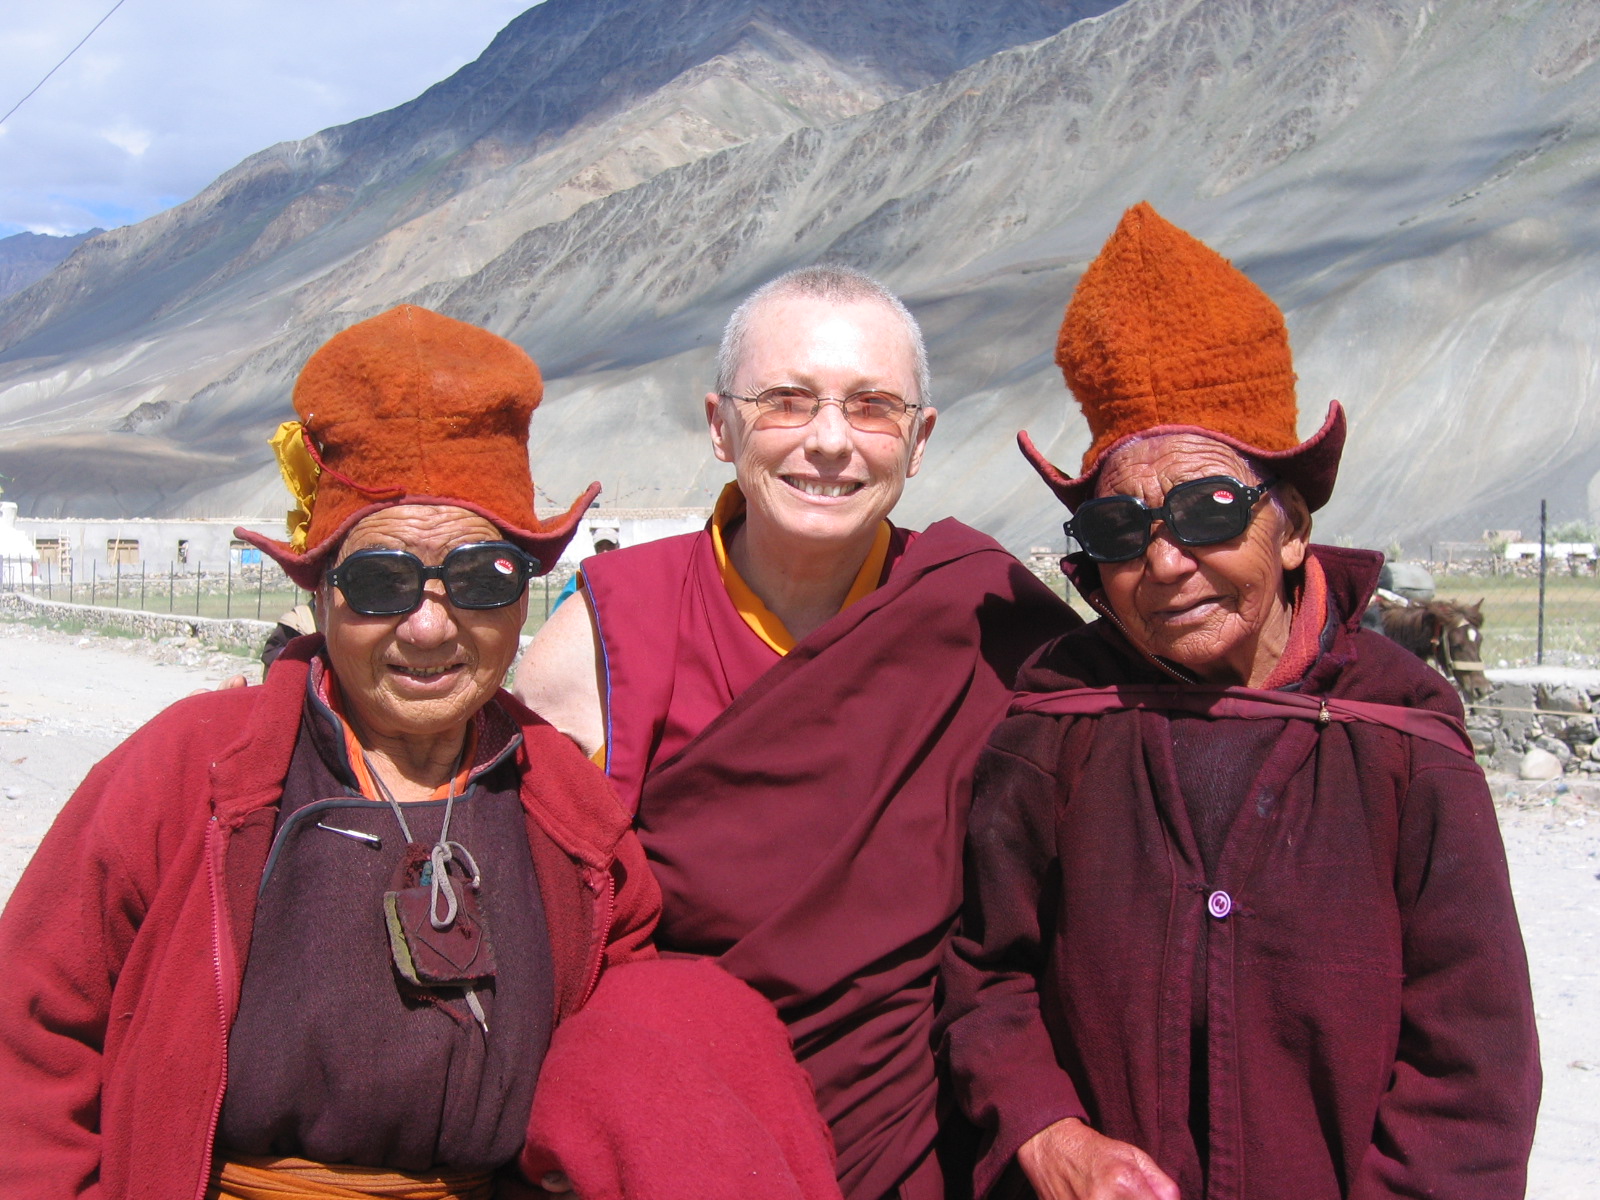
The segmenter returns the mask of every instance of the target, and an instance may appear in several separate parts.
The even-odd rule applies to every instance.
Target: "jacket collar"
[[[292,640],[271,667],[262,686],[215,694],[217,704],[250,704],[250,709],[239,736],[211,762],[210,773],[214,812],[223,823],[234,826],[254,810],[277,803],[297,739],[310,660],[323,647],[322,635],[312,635]]]
[[[523,806],[564,852],[595,869],[606,868],[631,824],[602,775],[567,738],[503,690],[494,700],[523,734],[514,748],[522,774],[521,793]],[[241,733],[210,765],[215,816],[227,825],[236,826],[252,812],[277,803],[300,730],[311,661],[324,646],[321,634],[293,639],[272,666],[262,687],[216,693],[210,698],[218,705],[251,704]]]

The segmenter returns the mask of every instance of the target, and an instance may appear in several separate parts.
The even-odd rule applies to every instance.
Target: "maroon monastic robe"
[[[960,901],[962,855],[973,763],[989,730],[1004,713],[1017,667],[1036,646],[1077,622],[1068,609],[995,541],[948,519],[909,540],[897,530],[884,583],[780,657],[750,631],[726,594],[706,532],[658,541],[590,559],[583,566],[597,621],[608,681],[608,770],[623,800],[638,813],[639,833],[665,895],[657,939],[662,951],[710,955],[773,1001],[787,1024],[838,1146],[841,1185],[850,1200],[944,1195],[934,1146],[936,1089],[930,1038],[935,970]]]

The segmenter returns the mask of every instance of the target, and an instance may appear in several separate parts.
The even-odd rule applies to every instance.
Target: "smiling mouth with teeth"
[[[790,487],[805,494],[824,497],[839,497],[849,495],[861,489],[864,485],[859,482],[843,482],[832,484],[825,484],[818,481],[804,480],[789,476],[781,476],[782,480]]]
[[[389,669],[399,674],[421,679],[434,678],[454,671],[459,669],[459,664],[453,664],[431,668],[411,667],[395,664],[390,664]]]

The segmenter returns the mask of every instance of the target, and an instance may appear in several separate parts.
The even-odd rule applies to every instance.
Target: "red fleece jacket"
[[[38,1200],[78,1197],[198,1200],[205,1192],[215,1124],[226,1084],[227,1036],[236,1011],[258,885],[272,836],[280,789],[299,730],[307,666],[321,639],[301,639],[286,651],[263,686],[204,694],[170,706],[93,769],[45,837],[0,921],[0,1122],[8,1153],[0,1195]],[[659,912],[659,891],[622,813],[603,778],[569,741],[503,693],[498,699],[522,724],[522,798],[557,970],[557,1020],[581,1007],[604,968],[655,956],[648,938]]]

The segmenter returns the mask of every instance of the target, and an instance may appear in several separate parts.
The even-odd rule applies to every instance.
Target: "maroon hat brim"
[[[296,552],[286,543],[241,527],[235,529],[235,536],[258,548],[281,566],[297,587],[309,592],[320,586],[330,553],[336,549],[357,522],[375,512],[402,505],[437,505],[464,509],[479,514],[499,528],[507,539],[539,562],[535,574],[543,574],[553,568],[574,535],[582,516],[601,491],[601,485],[594,481],[563,515],[532,530],[510,526],[499,516],[470,501],[459,498],[424,495],[408,495],[371,504],[352,512],[331,535],[306,552]]]
[[[1320,509],[1331,497],[1347,433],[1346,414],[1338,401],[1331,401],[1324,423],[1312,437],[1288,450],[1266,451],[1223,433],[1194,425],[1160,425],[1130,433],[1105,448],[1086,473],[1069,479],[1038,450],[1025,430],[1017,435],[1020,451],[1069,511],[1075,512],[1082,503],[1093,497],[1097,477],[1107,459],[1120,447],[1134,441],[1175,434],[1195,434],[1223,443],[1273,471],[1276,479],[1295,485],[1311,512]]]

